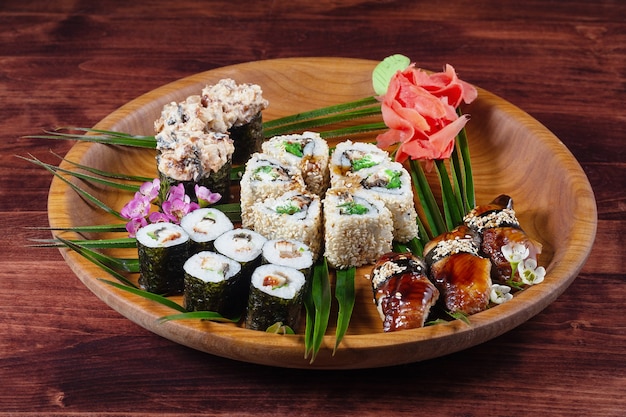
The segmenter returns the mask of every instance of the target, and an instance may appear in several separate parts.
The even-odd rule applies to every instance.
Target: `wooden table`
[[[315,2],[233,2],[153,1],[140,6],[139,2],[29,2],[6,0],[0,6],[0,84],[2,117],[0,217],[4,227],[0,276],[0,416],[19,415],[311,415],[379,415],[506,416],[538,415],[622,416],[626,411],[626,313],[626,276],[623,265],[626,225],[626,175],[624,102],[626,65],[626,6],[620,1],[518,2],[510,6],[498,1],[402,2],[319,1]],[[30,226],[47,227],[47,194],[52,176],[14,156],[31,154],[54,163],[50,150],[64,155],[73,143],[20,138],[53,126],[91,126],[126,102],[161,85],[198,72],[245,61],[298,56],[327,56],[381,59],[393,53],[404,53],[424,68],[436,70],[451,62],[463,79],[487,89],[525,110],[554,132],[578,159],[593,186],[598,206],[598,237],[589,259],[577,279],[553,304],[523,325],[491,341],[445,357],[391,368],[348,371],[318,371],[271,368],[216,357],[178,345],[143,329],[109,308],[81,284],[57,251],[26,247],[42,234]]]

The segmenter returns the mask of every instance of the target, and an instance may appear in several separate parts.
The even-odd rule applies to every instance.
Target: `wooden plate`
[[[483,204],[502,193],[512,195],[523,229],[545,246],[539,263],[548,269],[545,281],[516,295],[512,301],[471,316],[471,325],[459,321],[385,334],[373,303],[370,283],[364,276],[370,268],[361,268],[357,277],[357,301],[348,334],[333,357],[334,323],[330,326],[319,355],[312,364],[304,357],[303,335],[282,336],[244,329],[234,325],[190,320],[159,323],[158,318],[174,312],[165,307],[119,290],[101,281],[107,274],[74,252],[62,250],[63,256],[82,282],[108,305],[136,323],[157,334],[176,342],[208,353],[242,361],[281,367],[316,369],[342,369],[378,367],[413,362],[441,356],[485,342],[525,322],[546,307],[568,287],[578,274],[590,252],[595,235],[597,219],[595,200],[588,180],[577,162],[565,146],[540,123],[515,106],[480,88],[478,100],[463,109],[472,116],[467,128],[474,169],[478,203]],[[246,63],[212,70],[185,78],[152,91],[130,102],[98,123],[96,128],[146,135],[153,134],[153,123],[165,103],[179,101],[192,94],[198,94],[203,86],[227,77],[260,85],[271,105],[264,113],[265,120],[319,107],[353,100],[371,95],[371,72],[377,63],[369,60],[329,58],[294,58]],[[156,175],[154,152],[79,142],[67,154],[69,160],[104,170],[150,176]],[[54,178],[49,195],[49,220],[52,227],[61,227],[114,223],[119,221],[86,203],[64,183]],[[93,186],[89,191],[119,210],[132,196]],[[131,249],[115,255],[137,256]]]

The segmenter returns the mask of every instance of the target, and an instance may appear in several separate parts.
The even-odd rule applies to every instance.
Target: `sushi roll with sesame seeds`
[[[254,330],[266,331],[271,326],[279,322],[297,332],[303,305],[303,295],[306,281],[304,274],[296,269],[284,266],[269,264],[258,266],[252,275],[245,322],[245,327]]]
[[[277,159],[261,153],[255,153],[247,163],[240,182],[240,196],[242,227],[247,228],[253,228],[252,207],[256,202],[266,200],[264,199],[280,196],[286,192],[292,190],[304,192],[306,188],[300,171],[298,168],[281,162]]]
[[[352,190],[344,188],[331,188],[326,193],[323,212],[324,226],[325,255],[330,266],[341,269],[356,267],[375,262],[379,257],[391,250],[393,238],[393,222],[391,214],[382,201],[374,198],[363,190]]]
[[[261,145],[264,139],[262,117],[262,112],[268,105],[268,101],[264,99],[261,87],[255,84],[242,83],[238,84],[232,79],[226,78],[213,85],[208,85],[201,91],[201,104],[204,108],[203,113],[208,125],[209,130],[224,133],[228,133],[234,142],[233,164],[244,164],[252,154],[261,150]]]
[[[323,231],[322,210],[319,196],[313,194],[296,191],[289,191],[276,198],[268,198],[261,202],[255,203],[252,208],[252,217],[255,231],[270,239],[282,238],[299,240],[308,245],[315,258],[320,254]]]
[[[394,162],[388,162],[390,163],[378,165],[375,169],[369,170],[362,175],[357,174],[360,187],[372,194],[383,201],[392,214],[394,226],[394,239],[403,243],[417,237],[419,233],[413,192],[410,174],[400,163]]]
[[[296,134],[275,136],[263,143],[262,147],[263,153],[276,158],[283,162],[300,168],[307,190],[322,197],[329,185],[329,147],[326,141],[317,133],[308,131],[301,134]]]
[[[263,246],[267,240],[265,237],[254,231],[247,229],[237,228],[226,232],[219,236],[214,242],[215,251],[240,263],[242,268],[242,274],[248,281],[253,271],[261,262]]]
[[[142,289],[149,292],[164,295],[171,295],[181,293],[184,287],[183,270],[183,265],[188,257],[189,249],[189,236],[181,226],[171,223],[162,222],[149,224],[139,229],[136,234],[140,275],[139,284]]]
[[[209,311],[216,312],[227,318],[234,318],[242,315],[246,306],[249,288],[249,281],[242,276],[240,263],[223,255],[209,251],[201,251],[189,258],[184,264],[184,294],[183,301],[186,311]]]
[[[350,182],[350,178],[357,173],[361,175],[378,166],[390,162],[389,154],[372,143],[354,142],[348,140],[337,145],[331,157],[330,164],[330,175],[331,187],[336,187],[345,186],[346,182]]]
[[[181,220],[180,224],[190,237],[191,241],[191,247],[190,252],[195,253],[206,250],[213,250],[213,241],[222,234],[234,228],[232,221],[220,210],[213,208],[202,208],[193,211],[184,216]]]

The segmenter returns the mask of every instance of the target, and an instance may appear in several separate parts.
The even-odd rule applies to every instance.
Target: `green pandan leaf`
[[[384,95],[387,91],[389,83],[392,77],[397,71],[401,71],[407,68],[411,62],[409,58],[400,54],[395,54],[386,58],[377,65],[373,71],[372,78],[373,88],[377,95]]]
[[[206,320],[220,322],[235,322],[239,321],[239,318],[232,319],[226,318],[216,312],[208,311],[195,311],[191,312],[187,312],[178,314],[174,314],[161,317],[158,319],[160,323],[176,320],[186,320],[190,319],[201,320]]]

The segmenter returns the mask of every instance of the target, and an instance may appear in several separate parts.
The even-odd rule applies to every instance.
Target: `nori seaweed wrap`
[[[236,125],[227,130],[234,143],[235,149],[232,159],[234,164],[243,164],[250,159],[251,155],[257,152],[261,151],[262,144],[264,140],[262,117],[261,111],[259,112],[248,122],[240,125]]]
[[[136,235],[140,273],[139,283],[141,288],[149,292],[164,295],[180,294],[184,289],[183,265],[188,257],[189,247],[189,237],[182,227],[172,223],[161,222],[149,224],[139,229]]]
[[[303,273],[293,268],[270,264],[266,264],[257,268],[252,275],[245,322],[245,327],[250,329],[264,331],[275,323],[280,322],[296,332],[298,327],[303,306],[302,302],[306,279]]]
[[[208,251],[202,251],[189,258],[184,265],[184,306],[187,311],[209,311],[216,312],[227,318],[234,318],[242,315],[246,306],[249,288],[249,280],[243,277],[239,263],[223,255]]]

